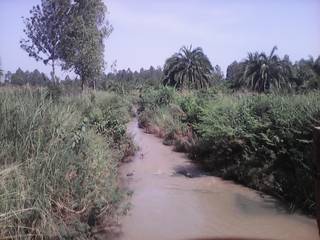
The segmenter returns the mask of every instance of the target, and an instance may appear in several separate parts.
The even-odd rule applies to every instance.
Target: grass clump
[[[127,153],[132,145],[125,133],[125,123],[129,120],[128,109],[128,104],[115,95],[106,93],[98,93],[93,96],[88,95],[84,96],[62,97],[53,101],[45,90],[11,89],[2,89],[0,93],[0,142],[1,146],[0,157],[0,238],[35,239],[86,239],[90,237],[89,228],[99,220],[98,215],[112,214],[120,195],[117,185],[117,166]]]

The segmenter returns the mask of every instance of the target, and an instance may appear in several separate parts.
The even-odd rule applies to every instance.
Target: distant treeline
[[[116,71],[112,73],[104,74],[103,75],[97,85],[99,88],[113,90],[120,90],[124,91],[135,88],[140,88],[143,86],[159,86],[163,77],[163,71],[161,67],[157,67],[157,69],[151,65],[149,69],[145,69],[141,68],[140,71],[132,71],[130,68],[126,70],[122,70]]]
[[[24,71],[20,68],[19,67],[15,73],[13,73],[9,71],[4,74],[4,84],[9,84],[22,86],[23,85],[29,84],[35,86],[43,86],[47,85],[50,81],[46,74],[37,70],[37,69],[31,72],[29,71]]]
[[[251,57],[250,53],[248,58],[238,62],[235,61],[227,67],[226,76],[222,71],[219,65],[214,66],[210,72],[210,86],[217,85],[221,85],[227,88],[235,90],[249,90],[263,92],[270,90],[272,85],[279,84],[278,90],[302,91],[309,90],[320,89],[320,56],[317,58],[302,59],[293,63],[286,54],[283,58],[276,57],[276,61],[272,59],[264,61],[264,54],[253,53]],[[175,86],[183,77],[179,78],[178,73],[174,75],[177,80],[171,77],[172,72],[177,68],[174,64],[168,71],[166,63],[163,68],[159,66],[155,68],[151,65],[149,69],[142,68],[138,71],[132,71],[130,68],[121,70],[116,70],[110,73],[103,73],[97,78],[87,82],[90,88],[94,83],[97,89],[106,90],[112,90],[122,92],[149,86],[159,86],[163,84]],[[31,71],[24,71],[19,68],[14,74],[9,71],[5,73],[2,71],[3,84],[19,85],[46,86],[52,83],[51,79],[45,74],[37,70]],[[65,85],[73,86],[77,88],[82,84],[79,78],[71,78],[67,75],[64,80],[56,77],[58,83]],[[194,79],[200,79],[200,77],[195,74]],[[190,80],[186,78],[186,83]],[[181,71],[182,75],[185,72]]]
[[[160,85],[163,73],[161,67],[156,67],[150,66],[149,70],[141,68],[139,71],[133,71],[129,68],[126,70],[121,70],[106,74],[104,73],[98,78],[96,83],[98,88],[104,90],[122,86],[126,88],[131,87],[129,88],[138,87],[144,85],[155,86]],[[20,67],[14,73],[7,71],[3,76],[4,81],[1,83],[5,85],[11,84],[20,86],[28,84],[34,86],[46,86],[52,83],[51,79],[45,73],[41,72],[37,69],[33,71],[23,71]],[[59,79],[57,76],[56,78],[59,84],[68,85],[80,86],[81,82],[78,78],[72,78],[68,75],[63,79]]]

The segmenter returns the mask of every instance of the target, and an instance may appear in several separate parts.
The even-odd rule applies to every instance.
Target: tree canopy
[[[63,34],[63,29],[67,21],[67,17],[69,10],[69,6],[70,2],[67,0],[42,0],[41,5],[37,5],[33,7],[30,11],[30,17],[24,19],[25,27],[24,32],[27,37],[20,41],[21,47],[23,49],[29,54],[29,56],[34,58],[38,61],[41,60],[46,65],[51,61],[52,71],[52,80],[56,82],[55,75],[55,69],[56,61],[60,58],[59,53],[59,49],[61,46],[61,37]]]
[[[203,52],[202,48],[198,47],[193,49],[192,46],[188,47],[183,46],[180,51],[172,56],[166,60],[164,67],[164,75],[165,77],[163,81],[164,85],[172,86],[178,88],[183,88],[185,87],[198,89],[203,88],[207,88],[213,83],[215,70],[207,56]]]
[[[271,51],[269,55],[263,52],[259,53],[257,52],[253,53],[249,53],[247,58],[244,62],[245,67],[242,80],[247,87],[254,91],[261,92],[268,91],[272,89],[280,89],[290,85],[287,75],[290,71],[284,61],[281,60],[278,55],[274,54],[278,47],[274,47]]]
[[[261,92],[265,92],[272,91],[278,89],[290,89],[293,85],[293,67],[291,61],[287,55],[282,58],[275,54],[277,48],[275,45],[268,56],[265,52],[260,52],[249,53],[246,59],[238,63],[236,61],[229,65],[227,69],[227,74],[226,78],[232,88],[238,89],[244,87],[245,87],[253,91]]]
[[[37,5],[32,8],[30,12],[31,16],[25,19],[25,30],[26,38],[21,40],[21,46],[29,55],[37,60],[42,60],[44,64],[52,63],[52,77],[55,81],[55,69],[56,61],[60,61],[64,70],[72,70],[79,75],[83,86],[89,79],[94,80],[101,74],[104,66],[104,39],[111,33],[112,28],[106,19],[106,13],[107,9],[102,0],[42,0],[41,5]]]
[[[63,60],[63,69],[72,69],[81,77],[82,87],[91,80],[94,88],[95,86],[96,79],[101,75],[104,68],[104,40],[112,31],[112,27],[106,20],[106,15],[107,9],[102,0],[93,0],[89,1],[85,0],[75,0],[70,9],[69,18],[61,39],[60,55]]]

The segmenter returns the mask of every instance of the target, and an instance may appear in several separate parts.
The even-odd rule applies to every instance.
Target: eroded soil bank
[[[121,218],[122,229],[121,240],[167,240],[213,238],[228,237],[262,239],[287,239],[308,240],[319,239],[315,220],[301,215],[288,213],[273,199],[267,196],[262,196],[252,190],[220,179],[216,177],[201,175],[194,165],[182,154],[173,152],[171,148],[163,145],[160,138],[145,133],[138,128],[136,119],[130,123],[128,130],[133,136],[136,143],[140,148],[132,162],[123,165],[121,171],[122,180],[124,185],[129,191],[134,191],[131,200],[131,208],[126,216]]]

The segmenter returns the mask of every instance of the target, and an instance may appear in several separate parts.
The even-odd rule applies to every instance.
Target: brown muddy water
[[[128,191],[134,191],[130,200],[131,206],[127,215],[121,217],[120,222],[122,228],[119,240],[168,240],[201,239],[216,239],[232,237],[234,239],[270,239],[311,240],[318,239],[316,220],[297,214],[289,214],[273,198],[259,194],[252,190],[216,177],[201,175],[199,171],[183,154],[172,151],[172,147],[162,145],[162,140],[139,129],[136,119],[129,124],[128,129],[140,149],[137,153],[132,162],[124,164],[121,169],[121,182]]]

